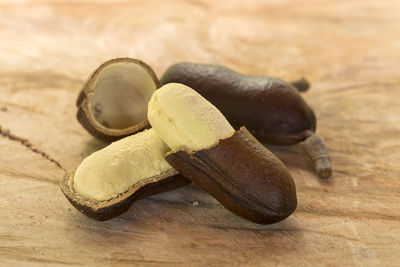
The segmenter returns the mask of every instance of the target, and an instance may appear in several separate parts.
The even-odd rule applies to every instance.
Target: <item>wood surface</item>
[[[400,266],[400,1],[394,0],[230,1],[68,1],[10,1],[0,1],[0,181],[0,265],[111,265],[232,266],[242,265],[255,266]],[[187,61],[222,64],[247,74],[276,76],[288,80],[305,76],[311,80],[312,88],[303,95],[314,109],[318,118],[318,133],[324,137],[332,159],[334,174],[327,182],[317,178],[300,145],[271,148],[289,168],[297,185],[299,205],[295,213],[283,222],[267,226],[253,224],[234,216],[203,191],[192,185],[141,200],[122,216],[106,222],[97,222],[82,215],[71,206],[58,188],[58,182],[66,170],[74,170],[86,156],[106,145],[88,134],[75,119],[75,101],[80,88],[90,73],[104,61],[116,57],[131,57],[143,60],[160,76],[169,65],[179,61]]]

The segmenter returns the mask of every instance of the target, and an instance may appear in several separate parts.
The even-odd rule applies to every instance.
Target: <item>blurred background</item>
[[[242,2],[222,0],[218,1],[171,1],[0,1],[1,38],[0,53],[2,59],[7,58],[7,64],[1,64],[8,71],[18,71],[26,62],[34,63],[29,66],[30,71],[52,70],[63,75],[84,77],[105,60],[116,57],[130,57],[142,59],[160,73],[172,63],[179,61],[209,62],[228,65],[245,73],[276,75],[282,77],[308,74],[312,79],[333,78],[340,80],[349,75],[361,79],[372,75],[384,79],[389,75],[384,70],[376,74],[375,64],[382,64],[382,68],[398,64],[397,42],[393,42],[399,29],[399,1],[259,1],[255,0]],[[375,62],[379,58],[385,58],[385,62]]]

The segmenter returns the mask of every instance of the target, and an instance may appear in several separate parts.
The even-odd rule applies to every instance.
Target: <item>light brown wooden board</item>
[[[0,122],[3,134],[8,128],[12,135],[27,139],[36,149],[36,153],[20,142],[0,135],[0,265],[86,264],[107,265],[206,265],[215,266],[251,265],[400,266],[400,2],[396,0],[254,1],[161,1],[64,1],[27,2],[23,1],[1,1],[0,6]],[[66,170],[74,170],[84,157],[106,145],[88,134],[75,119],[75,99],[85,79],[101,62],[115,57],[131,57],[140,59],[151,65],[159,76],[169,65],[179,61],[189,61],[222,64],[247,74],[276,76],[288,80],[305,76],[312,81],[312,89],[304,95],[318,116],[318,133],[324,137],[332,158],[334,174],[328,181],[322,181],[315,176],[311,164],[302,151],[301,146],[271,148],[290,168],[297,186],[299,206],[293,216],[276,225],[262,226],[250,223],[232,215],[207,194],[193,185],[138,201],[125,215],[106,222],[98,222],[84,217],[69,204],[59,189],[58,182]],[[61,168],[48,159],[59,161]],[[37,151],[47,153],[47,158]]]

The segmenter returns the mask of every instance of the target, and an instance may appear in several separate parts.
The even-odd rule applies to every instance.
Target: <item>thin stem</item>
[[[296,88],[299,92],[303,92],[307,91],[310,87],[310,84],[308,80],[303,77],[303,78],[296,80],[290,82],[290,84]]]
[[[332,174],[332,170],[330,158],[324,142],[323,138],[319,136],[314,133],[310,132],[310,135],[304,141],[303,146],[304,150],[308,156],[312,159],[317,175],[322,178],[329,178]]]

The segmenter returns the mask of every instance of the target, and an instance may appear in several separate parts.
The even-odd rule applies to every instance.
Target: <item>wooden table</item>
[[[1,1],[0,6],[0,124],[2,128],[0,140],[0,265],[56,265],[61,264],[126,265],[205,265],[214,266],[257,265],[261,266],[284,265],[302,266],[317,265],[340,266],[400,266],[400,4],[399,0],[251,1],[161,1],[39,1]],[[283,222],[267,226],[252,224],[229,213],[211,197],[193,185],[138,201],[126,214],[106,222],[99,222],[86,218],[70,205],[59,189],[58,182],[66,170],[74,170],[86,156],[106,145],[92,137],[77,123],[75,100],[82,84],[89,74],[104,61],[116,57],[131,57],[140,59],[151,65],[159,76],[169,65],[179,61],[188,61],[223,64],[246,74],[276,76],[288,80],[306,76],[312,81],[312,89],[303,95],[318,115],[318,133],[324,137],[332,158],[334,174],[327,182],[317,178],[300,145],[271,148],[289,168],[297,185],[299,205],[296,212]]]

